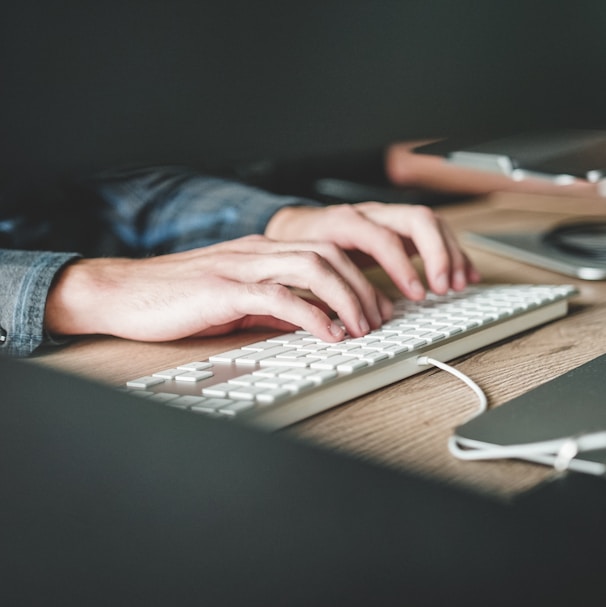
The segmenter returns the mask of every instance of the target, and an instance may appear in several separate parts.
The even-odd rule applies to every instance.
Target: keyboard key
[[[296,341],[300,340],[301,336],[295,333],[291,333],[269,338],[266,342],[277,344],[275,343],[282,344],[286,344],[292,341]]]
[[[156,372],[151,376],[169,380],[171,380],[178,375],[182,374],[184,370],[177,368],[173,368],[160,371]]]
[[[157,393],[152,393],[148,399],[161,402],[167,402],[175,399],[179,397],[178,394],[159,392]]]
[[[241,385],[253,385],[257,381],[258,377],[252,374],[245,374],[228,380],[228,384]]]
[[[191,406],[191,411],[201,413],[213,413],[220,409],[228,406],[237,402],[231,399],[223,398],[202,398],[200,402]]]
[[[240,402],[235,402],[220,409],[218,409],[218,412],[225,415],[234,416],[255,406],[254,403],[249,402],[239,401]]]
[[[284,372],[281,377],[296,379],[307,379],[313,382],[317,385],[323,384],[339,376],[336,370],[323,370],[306,368],[304,369],[290,369]]]
[[[257,394],[256,398],[256,402],[263,405],[273,404],[274,403],[285,400],[293,394],[290,391],[284,388],[272,388],[265,390],[261,393]]]
[[[339,366],[342,366],[359,360],[352,356],[342,356],[336,355],[326,359],[315,361],[310,364],[310,368],[315,369],[320,369],[337,370]]]
[[[230,363],[234,361],[239,357],[247,353],[247,352],[241,349],[235,349],[209,357],[209,361],[213,362],[224,363]]]
[[[261,360],[260,363],[261,367],[265,366],[272,367],[278,366],[289,367],[299,367],[303,368],[308,367],[312,361],[317,359],[302,358],[292,359],[281,359],[276,357],[271,359]]]
[[[272,367],[268,366],[269,367],[262,367],[256,370],[252,374],[253,376],[270,377],[274,377],[279,375],[280,373],[284,372],[285,368],[283,367],[277,366]]]
[[[178,369],[182,370],[191,371],[199,371],[211,368],[213,364],[207,361],[193,361],[182,365],[178,365]]]
[[[259,342],[256,342],[242,347],[242,350],[260,351],[268,349],[275,347],[275,343],[272,343],[268,341],[263,341]]]
[[[255,383],[256,387],[274,389],[280,388],[285,390],[292,394],[295,394],[312,387],[317,384],[307,378],[297,379],[282,377],[276,377],[272,378],[260,379]]]
[[[181,374],[174,377],[175,381],[180,382],[197,382],[211,377],[215,374],[210,371],[189,371]]]
[[[197,405],[203,402],[203,398],[198,396],[188,395],[182,395],[175,399],[167,402],[167,405],[174,407],[186,409],[194,405]]]
[[[145,376],[137,379],[131,380],[126,383],[126,386],[130,388],[138,388],[145,389],[164,382],[165,381],[163,378],[150,376]]]
[[[253,365],[262,360],[278,356],[294,349],[287,346],[277,346],[275,347],[258,351],[251,352],[247,351],[243,351],[243,355],[237,357],[234,361],[237,364]]]
[[[228,391],[228,397],[237,400],[249,400],[254,401],[257,395],[264,393],[264,389],[256,386],[240,386],[233,384]]]
[[[371,350],[361,355],[358,362],[363,362],[365,367],[369,364],[374,364],[381,361],[389,358],[388,354],[382,351]],[[340,365],[336,370],[341,370]]]
[[[153,397],[155,393],[151,391],[148,391],[139,389],[135,389],[133,390],[129,390],[128,393],[135,396],[142,398],[148,398]]]
[[[219,397],[227,397],[228,391],[233,386],[226,382],[222,382],[214,385],[203,388],[202,393],[204,396]]]

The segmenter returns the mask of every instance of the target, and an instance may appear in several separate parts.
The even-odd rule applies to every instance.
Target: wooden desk
[[[395,468],[413,471],[503,497],[511,496],[551,477],[554,473],[544,467],[522,462],[459,462],[447,452],[447,440],[454,428],[476,412],[477,400],[468,388],[445,372],[432,369],[302,422],[283,432],[362,458],[366,458]],[[581,295],[574,299],[567,317],[453,361],[460,370],[474,379],[486,391],[490,406],[494,407],[606,351],[606,283],[580,281],[468,247],[468,251],[488,283],[574,283]],[[116,385],[137,376],[240,346],[252,340],[250,334],[238,334],[225,337],[157,344],[146,344],[106,337],[85,338],[67,347],[32,360]],[[445,208],[440,212],[459,233],[468,230],[542,228],[567,216],[570,210],[575,214],[606,214],[606,202],[601,200],[573,199],[507,194],[501,194],[468,203]],[[255,333],[254,340],[265,338],[270,333]]]

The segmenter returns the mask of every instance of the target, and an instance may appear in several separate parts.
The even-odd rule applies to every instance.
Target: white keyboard
[[[393,319],[363,338],[349,338],[337,343],[324,342],[304,331],[285,334],[200,360],[155,372],[128,382],[125,389],[136,395],[196,413],[239,419],[273,429],[286,426],[367,393],[398,381],[428,368],[418,363],[419,356],[428,356],[444,362],[567,314],[568,299],[577,293],[576,288],[566,285],[488,285],[468,288],[465,292],[438,296],[430,294],[423,302],[397,301]]]

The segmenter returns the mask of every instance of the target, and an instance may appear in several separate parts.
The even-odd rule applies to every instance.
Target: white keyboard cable
[[[478,398],[480,405],[479,409],[474,416],[478,415],[487,409],[488,401],[486,396],[482,389],[469,377],[457,369],[445,363],[433,358],[425,356],[421,356],[417,358],[417,364],[422,365],[431,365],[449,373],[463,382],[474,391]]]
[[[475,461],[491,459],[506,459],[515,458],[528,460],[554,467],[558,471],[572,470],[597,475],[606,475],[606,466],[601,463],[575,459],[577,455],[582,452],[600,449],[606,449],[606,431],[601,431],[545,441],[504,446],[496,446],[481,444],[476,449],[462,447],[458,444],[456,436],[450,436],[448,443],[450,453],[459,459],[469,461]],[[487,397],[481,388],[469,377],[455,368],[438,360],[424,356],[417,358],[418,365],[431,365],[447,372],[464,382],[477,395],[480,405],[478,410],[471,419],[486,411],[488,404]]]

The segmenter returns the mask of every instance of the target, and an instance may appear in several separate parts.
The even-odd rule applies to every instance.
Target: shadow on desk
[[[281,435],[270,435],[228,422],[207,419],[136,398],[90,382],[33,365],[0,359],[0,463],[3,489],[2,594],[8,605],[93,605],[100,604],[241,605],[502,605],[579,603],[600,596],[604,587],[602,562],[590,556],[606,539],[603,517],[606,493],[604,484],[583,478],[583,492],[567,491],[567,481],[554,483],[555,491],[507,504],[327,451]]]

